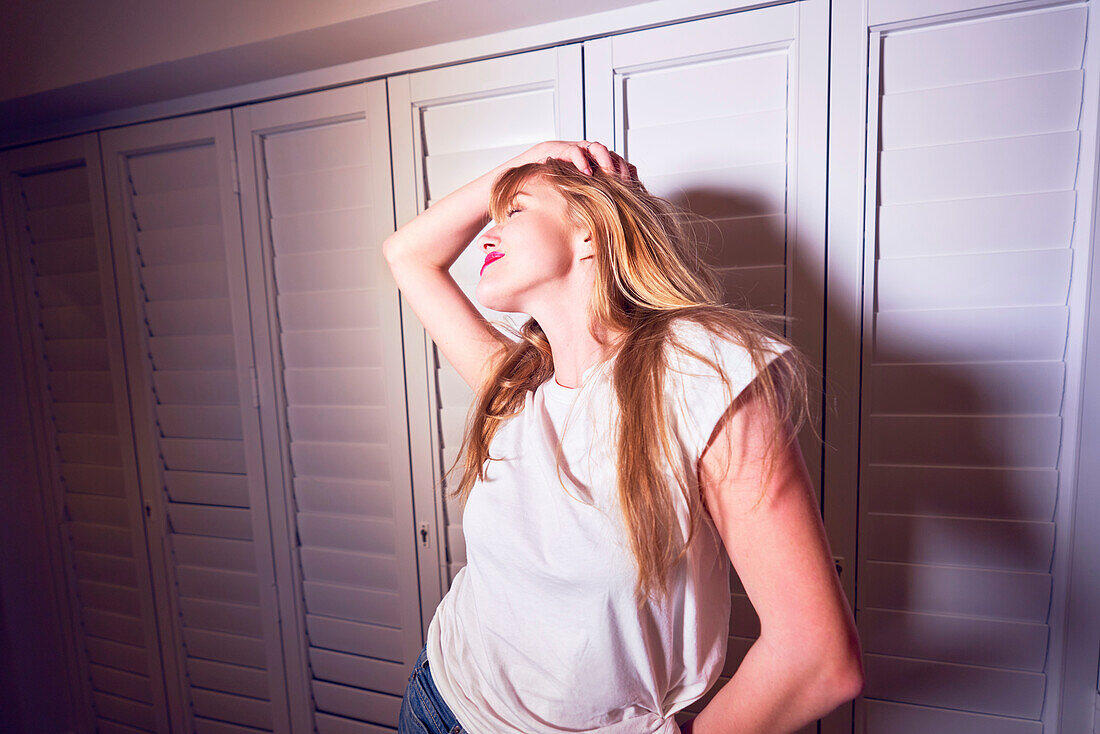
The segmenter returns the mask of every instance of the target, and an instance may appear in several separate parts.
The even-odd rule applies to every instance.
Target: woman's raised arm
[[[598,143],[548,141],[535,146],[468,183],[433,204],[386,239],[382,249],[396,283],[420,321],[448,360],[475,392],[489,373],[493,362],[507,346],[507,338],[486,320],[450,275],[449,269],[476,235],[489,221],[488,200],[493,181],[506,170],[529,162],[540,162],[551,157],[573,161],[579,169],[591,172],[589,156],[608,171],[627,171],[627,164]]]

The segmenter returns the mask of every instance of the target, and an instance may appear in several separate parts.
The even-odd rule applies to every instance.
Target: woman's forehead
[[[543,178],[537,175],[532,175],[518,185],[513,198],[517,198],[525,196],[545,201],[550,200],[563,200],[563,198],[554,186]]]

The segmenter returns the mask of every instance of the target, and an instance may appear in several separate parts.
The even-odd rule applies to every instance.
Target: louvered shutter
[[[6,214],[12,217],[9,246],[17,291],[23,290],[34,348],[26,357],[37,388],[32,398],[42,442],[43,491],[59,528],[72,628],[63,631],[78,659],[77,698],[86,707],[81,725],[104,733],[169,732],[141,501],[134,453],[109,246],[97,137],[93,134],[5,152],[0,159]]]
[[[703,244],[701,255],[721,269],[728,303],[794,315],[798,327],[787,335],[817,363],[822,349],[822,313],[820,272],[823,259],[825,147],[818,132],[826,127],[823,98],[799,90],[825,84],[827,10],[822,2],[803,2],[748,11],[592,41],[585,43],[586,138],[608,141],[636,167],[648,190],[691,212],[693,228]],[[734,571],[731,576],[732,603],[730,635],[726,664],[720,681],[686,712],[698,713],[733,674],[760,632],[757,616]],[[812,477],[818,477],[819,454],[808,440],[804,453]]]
[[[872,34],[872,94],[869,138],[877,177],[868,180],[868,233],[865,302],[873,334],[864,339],[860,464],[858,619],[867,674],[862,731],[896,734],[933,731],[975,734],[1038,734],[1042,731],[1055,532],[1054,509],[1060,493],[1059,463],[1068,326],[1082,96],[1085,6],[1002,14]]]
[[[582,107],[580,47],[562,47],[389,78],[389,98],[393,147],[394,185],[398,224],[405,223],[435,201],[537,143],[549,139],[581,139]],[[446,559],[440,554],[442,584],[447,587],[466,561],[459,508],[432,488],[440,485],[442,474],[455,460],[473,393],[416,321],[411,309],[405,309],[409,385],[427,385],[429,390],[409,390],[409,408],[418,524],[446,531]],[[483,308],[474,296],[482,258],[468,247],[449,271],[485,318],[518,326],[527,319],[523,314],[504,314]],[[425,586],[423,600],[425,630],[446,588],[430,589]]]
[[[142,485],[151,513],[151,556],[161,573],[162,640],[176,652],[178,664],[168,675],[178,677],[168,693],[180,699],[175,707],[178,730],[216,733],[288,730],[285,685],[272,563],[272,552],[257,414],[250,382],[252,354],[239,213],[232,177],[232,127],[226,111],[106,131],[102,138],[114,254],[117,270]]]
[[[286,629],[298,628],[299,643],[288,642],[288,654],[308,676],[297,683],[307,707],[294,713],[298,729],[330,734],[396,728],[401,699],[412,665],[423,644],[417,565],[417,531],[414,527],[398,293],[381,252],[381,242],[394,230],[385,85],[381,80],[247,107],[235,112],[254,304],[268,303],[273,371],[262,378],[269,465],[285,486],[288,536],[280,552],[294,572],[280,574]]]

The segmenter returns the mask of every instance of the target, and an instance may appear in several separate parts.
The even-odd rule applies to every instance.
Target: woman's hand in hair
[[[515,166],[530,162],[545,162],[549,157],[571,162],[582,172],[592,175],[592,162],[610,174],[619,176],[624,181],[637,180],[637,168],[608,148],[601,142],[583,141],[548,141],[537,144],[514,159]]]

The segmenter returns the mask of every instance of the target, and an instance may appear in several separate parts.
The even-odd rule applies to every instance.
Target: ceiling
[[[0,67],[9,73],[0,76],[0,134],[189,96],[423,47],[640,4],[640,0],[331,0],[143,0],[38,0],[31,2],[0,3]]]

